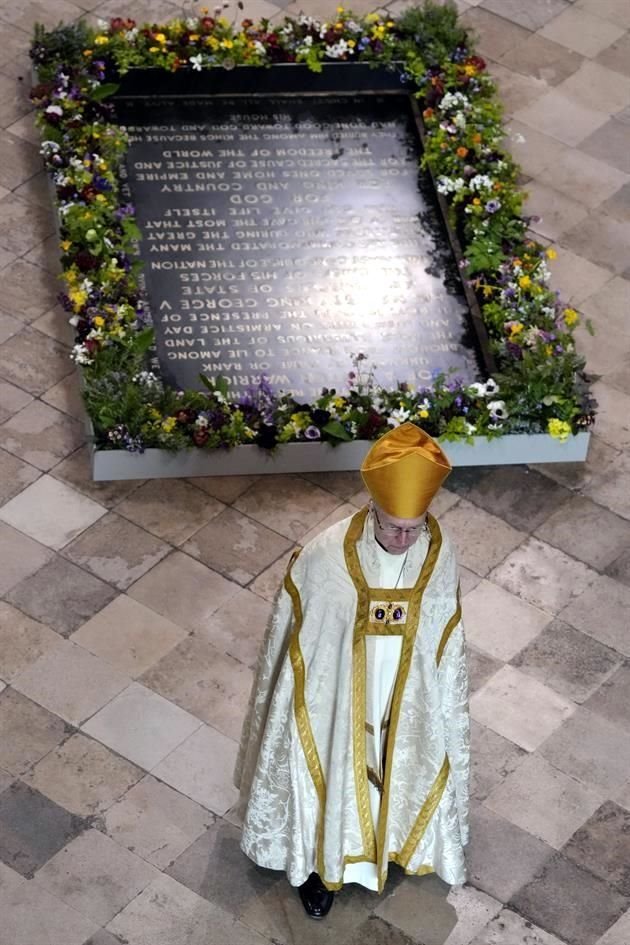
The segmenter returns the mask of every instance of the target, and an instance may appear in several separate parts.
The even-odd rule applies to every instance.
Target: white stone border
[[[194,448],[173,453],[163,449],[148,449],[141,454],[118,450],[92,450],[92,476],[95,481],[270,474],[357,470],[373,442],[355,441],[333,447],[326,443],[291,443],[280,446],[272,454],[253,445],[238,446],[230,450],[206,450]],[[506,435],[493,440],[477,436],[472,444],[441,442],[442,446],[454,466],[530,464],[585,461],[591,433],[581,432],[562,443],[545,434],[526,434]]]

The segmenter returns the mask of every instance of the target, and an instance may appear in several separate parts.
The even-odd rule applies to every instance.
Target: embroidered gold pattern
[[[415,849],[422,838],[435,812],[444,792],[450,771],[449,758],[445,756],[442,766],[418,814],[408,837],[399,853],[397,862],[406,869]]]
[[[454,629],[460,621],[462,616],[461,603],[461,590],[458,583],[457,594],[457,606],[455,612],[446,625],[441,637],[436,654],[436,662],[439,666],[445,649],[451,634]]]

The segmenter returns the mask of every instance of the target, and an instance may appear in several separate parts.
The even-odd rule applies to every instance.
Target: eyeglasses
[[[397,537],[400,535],[406,535],[412,537],[419,535],[420,533],[427,525],[426,519],[419,525],[417,526],[405,528],[389,524],[383,525],[380,520],[374,506],[372,506],[372,511],[379,528],[383,534],[393,537]]]

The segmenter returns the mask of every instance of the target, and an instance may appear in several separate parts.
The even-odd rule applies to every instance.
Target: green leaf
[[[340,421],[336,420],[330,420],[322,429],[321,431],[334,438],[345,441],[350,441],[352,438]]]
[[[219,374],[215,379],[215,388],[224,398],[228,399],[228,390],[229,384],[228,379]]]
[[[119,84],[115,83],[103,83],[91,91],[90,97],[94,100],[99,102],[115,94],[119,88]]]

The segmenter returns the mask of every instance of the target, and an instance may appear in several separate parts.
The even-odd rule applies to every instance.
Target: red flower
[[[194,430],[192,438],[196,446],[200,447],[206,444],[209,438],[209,433],[205,430]]]

